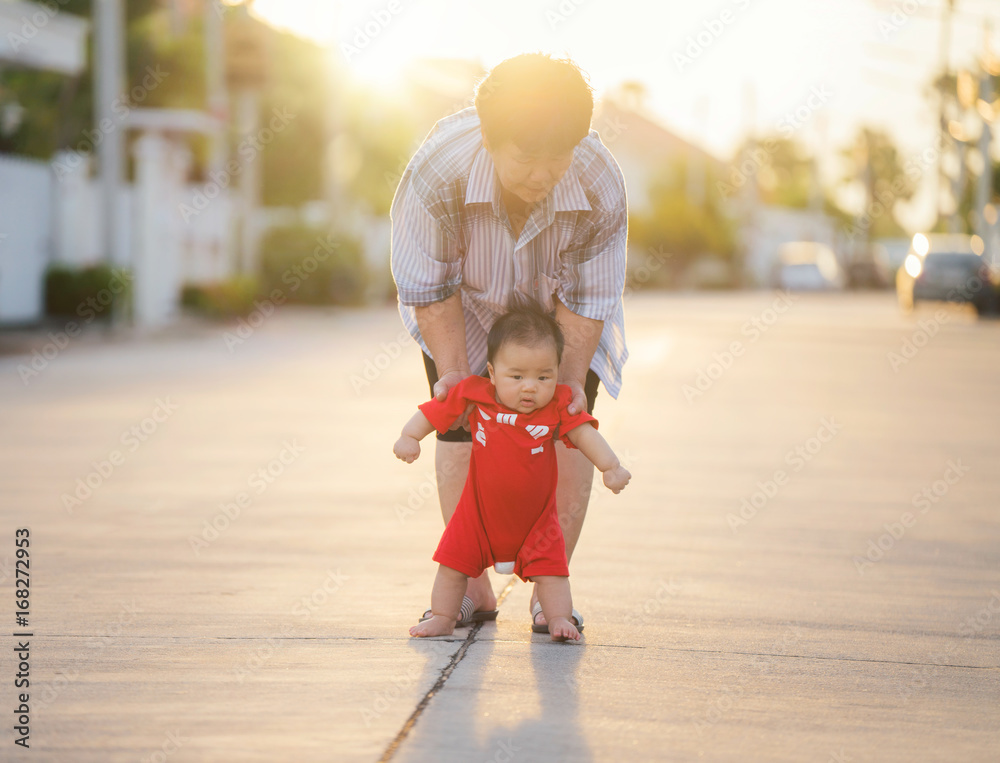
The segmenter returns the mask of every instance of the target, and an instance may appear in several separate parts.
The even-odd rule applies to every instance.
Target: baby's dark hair
[[[545,312],[538,302],[519,294],[514,294],[508,302],[507,312],[494,323],[489,332],[487,340],[487,360],[492,364],[497,353],[505,343],[514,342],[524,345],[533,346],[548,340],[553,340],[557,355],[557,361],[561,362],[564,345],[564,338],[561,328],[553,316]]]

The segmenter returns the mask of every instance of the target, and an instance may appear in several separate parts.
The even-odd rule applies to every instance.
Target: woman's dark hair
[[[592,91],[582,72],[572,61],[556,59],[541,53],[529,53],[505,60],[495,67],[477,88],[475,105],[490,148],[499,148],[509,140],[524,152],[553,155],[562,154],[574,148],[589,132],[593,109]]]
[[[564,345],[564,337],[559,325],[553,316],[545,312],[538,302],[515,292],[508,302],[508,311],[495,322],[488,333],[487,344],[487,361],[493,363],[496,354],[505,343],[512,342],[532,346],[551,340],[555,343],[557,361],[561,362]]]

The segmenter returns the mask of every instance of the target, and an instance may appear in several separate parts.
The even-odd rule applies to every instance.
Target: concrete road
[[[1000,325],[951,308],[901,316],[888,294],[785,297],[765,292],[730,295],[634,295],[626,304],[630,358],[620,401],[600,393],[596,409],[602,431],[634,472],[633,483],[619,497],[597,488],[571,570],[575,602],[587,620],[582,644],[554,644],[529,630],[527,585],[494,576],[502,600],[499,621],[440,640],[412,641],[406,631],[427,604],[435,568],[429,557],[442,529],[434,491],[432,442],[413,466],[395,461],[390,450],[401,426],[427,394],[417,349],[403,337],[395,310],[284,312],[247,325],[203,328],[128,341],[79,340],[0,359],[0,593],[8,602],[0,645],[0,706],[6,711],[0,759],[43,761],[463,761],[997,761],[1000,747]],[[16,529],[29,528],[30,593],[27,626],[16,626]]]

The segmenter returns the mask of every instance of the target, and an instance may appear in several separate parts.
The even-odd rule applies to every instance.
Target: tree
[[[87,65],[80,75],[73,76],[27,68],[4,68],[0,73],[0,104],[19,104],[23,109],[23,117],[18,128],[7,135],[0,134],[0,153],[10,153],[32,158],[47,159],[58,149],[75,147],[85,138],[85,131],[93,130],[93,82],[92,71],[93,47],[92,36],[87,52]],[[130,63],[137,54],[137,46],[147,45],[145,39],[132,36],[132,28],[161,5],[157,0],[130,0],[125,4],[128,45],[126,55]],[[58,12],[92,19],[92,0],[59,0]],[[129,65],[129,74],[136,72],[135,66]]]
[[[894,211],[898,202],[911,199],[916,192],[919,173],[914,172],[903,160],[891,137],[884,131],[862,126],[857,135],[854,147],[843,150],[842,154],[855,168],[843,181],[847,184],[860,184],[864,200],[861,212],[847,232],[852,240],[868,241],[872,238],[878,238],[903,235],[904,231],[895,218]]]
[[[703,255],[711,253],[729,261],[735,250],[735,234],[732,222],[726,217],[722,200],[716,194],[708,193],[702,204],[693,200],[687,196],[687,161],[680,160],[659,175],[649,188],[650,208],[648,212],[631,214],[629,218],[629,232],[630,246],[633,250],[658,252],[670,257],[672,265],[671,270],[681,270]],[[709,176],[708,187],[715,187],[717,179]]]

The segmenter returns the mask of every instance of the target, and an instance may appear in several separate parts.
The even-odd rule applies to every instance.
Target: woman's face
[[[573,149],[557,155],[530,153],[523,151],[512,142],[508,141],[498,148],[491,147],[486,141],[484,135],[484,144],[492,157],[501,185],[508,191],[527,203],[536,203],[542,201],[562,178],[572,163],[574,153]]]

